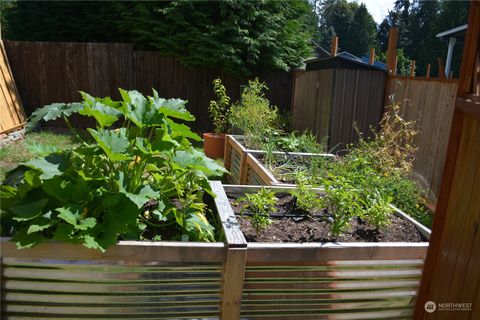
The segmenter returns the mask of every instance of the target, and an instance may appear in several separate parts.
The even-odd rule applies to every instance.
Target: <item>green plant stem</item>
[[[77,131],[71,124],[67,117],[65,116],[63,116],[63,118],[66,124],[70,131],[74,133],[75,138],[80,142],[85,143],[85,142],[81,137]]]

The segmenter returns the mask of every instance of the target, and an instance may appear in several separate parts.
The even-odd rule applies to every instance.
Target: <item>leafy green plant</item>
[[[348,230],[351,221],[355,218],[361,218],[379,228],[389,224],[389,216],[393,211],[389,204],[393,199],[378,186],[378,177],[376,172],[361,159],[353,160],[349,159],[336,162],[328,174],[327,178],[323,179],[322,184],[325,189],[325,201],[332,218],[331,224],[333,233],[338,235]]]
[[[273,213],[277,211],[275,206],[278,200],[275,196],[274,191],[269,190],[263,186],[257,193],[246,193],[244,197],[237,199],[237,202],[246,202],[246,204],[242,207],[241,211],[242,215],[247,211],[252,214],[251,220],[253,225],[257,232],[265,228],[272,223],[269,217],[270,213]]]
[[[230,110],[229,119],[230,124],[243,130],[245,137],[245,143],[248,148],[254,149],[258,149],[262,147],[262,143],[268,133],[275,129],[275,121],[278,116],[278,111],[276,107],[270,105],[269,101],[265,96],[264,92],[267,88],[265,83],[261,82],[256,77],[253,81],[249,81],[247,86],[243,89],[241,96],[241,101],[234,104]]]
[[[218,135],[226,132],[227,128],[228,121],[227,116],[229,110],[230,100],[226,93],[226,88],[222,83],[220,78],[218,78],[213,81],[214,91],[217,96],[217,101],[210,101],[209,108],[209,112],[211,117],[213,121],[214,129],[214,134]]]
[[[136,91],[120,90],[122,101],[114,101],[109,98],[95,98],[81,91],[83,102],[71,104],[54,104],[43,107],[32,114],[30,126],[41,120],[49,120],[63,117],[69,126],[68,116],[75,113],[95,118],[98,127],[88,129],[91,139],[83,140],[80,146],[70,150],[58,151],[25,162],[9,173],[1,187],[1,233],[5,236],[11,236],[19,248],[30,247],[48,239],[52,239],[75,243],[81,243],[87,247],[104,251],[108,247],[123,239],[158,239],[214,241],[214,229],[207,217],[211,214],[202,200],[205,193],[211,193],[207,176],[220,176],[225,170],[192,146],[191,140],[202,140],[189,127],[176,121],[193,121],[194,117],[185,108],[186,101],[178,99],[162,99],[155,90],[152,96],[146,97]],[[112,128],[115,123],[123,123],[122,127]]]
[[[292,196],[296,197],[296,206],[304,210],[313,216],[314,214],[318,213],[325,208],[325,198],[320,195],[314,190],[310,180],[306,177],[305,173],[300,173],[296,181],[297,184],[295,189],[291,191]]]
[[[322,144],[317,143],[316,138],[310,131],[306,131],[300,135],[295,132],[291,132],[290,134],[279,135],[270,137],[269,138],[274,140],[278,150],[289,152],[321,153],[324,152],[325,148]]]

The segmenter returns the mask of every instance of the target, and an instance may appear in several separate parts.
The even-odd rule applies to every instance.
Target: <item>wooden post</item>
[[[240,319],[240,312],[244,278],[247,252],[246,247],[242,248],[228,248],[227,256],[223,271],[223,288],[222,292],[221,319]]]
[[[411,60],[410,67],[410,77],[415,77],[415,66],[416,62],[415,60]]]
[[[331,51],[331,55],[334,56],[336,56],[338,51],[338,36],[334,36],[332,39]]]
[[[389,36],[387,54],[387,70],[388,68],[390,73],[396,74],[397,58],[397,46],[398,28],[396,27],[392,27],[389,32]]]
[[[438,68],[438,78],[445,78],[445,75],[444,66],[443,62],[441,58],[437,58]]]
[[[247,243],[245,238],[238,225],[236,218],[221,182],[217,181],[211,181],[210,183],[212,190],[216,196],[215,201],[225,235],[225,243],[227,246],[227,253],[222,274],[221,311],[221,319],[240,319],[240,314],[241,302],[243,291],[243,284],[245,275],[245,271],[247,248]]]
[[[426,77],[427,79],[428,77],[429,79],[430,75],[431,64],[427,64]]]
[[[480,258],[480,239],[479,234],[480,206],[480,145],[477,140],[480,135],[480,105],[474,100],[480,98],[474,95],[473,83],[475,59],[480,53],[480,1],[470,1],[468,27],[465,39],[457,92],[456,101],[441,186],[436,209],[429,249],[427,253],[413,319],[436,319],[437,315],[427,314],[424,306],[427,301],[439,302],[448,301],[465,301],[470,303],[470,311],[466,311],[461,317],[472,319],[480,319],[479,296],[480,272],[479,264]]]
[[[239,184],[246,184],[247,180],[248,167],[247,164],[247,153],[243,152],[241,155],[240,165],[239,174],[239,180],[240,178]]]
[[[375,60],[375,48],[371,48],[370,50],[369,63],[371,65],[373,65]]]
[[[231,164],[231,148],[230,137],[227,135],[225,138],[224,157],[224,166],[226,170],[230,170]]]

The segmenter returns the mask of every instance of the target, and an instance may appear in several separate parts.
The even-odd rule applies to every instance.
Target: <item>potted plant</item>
[[[227,116],[228,110],[229,112],[230,99],[227,95],[225,86],[222,84],[221,79],[218,78],[213,81],[214,91],[217,96],[217,101],[211,100],[208,109],[213,122],[214,132],[212,133],[203,133],[204,143],[204,150],[206,155],[211,158],[223,158],[225,145],[225,135],[227,128],[228,121]]]

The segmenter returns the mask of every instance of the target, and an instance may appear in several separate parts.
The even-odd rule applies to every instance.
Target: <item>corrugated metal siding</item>
[[[240,169],[241,155],[238,151],[233,148],[231,148],[231,155],[230,174],[229,180],[234,184],[239,184],[240,182]]]
[[[218,318],[222,275],[222,263],[205,264],[195,263],[154,263],[138,265],[134,262],[104,262],[96,260],[83,260],[77,261],[61,260],[2,258],[2,319],[77,319],[81,318],[96,319],[167,319]]]
[[[269,263],[265,264],[247,264],[242,305],[242,316],[251,319],[268,317],[274,319],[304,319],[308,318],[349,319],[375,319],[379,318],[400,319],[410,319],[412,315],[416,292],[419,284],[423,264],[422,260],[354,260],[350,261],[333,261],[318,265],[295,266]]]

